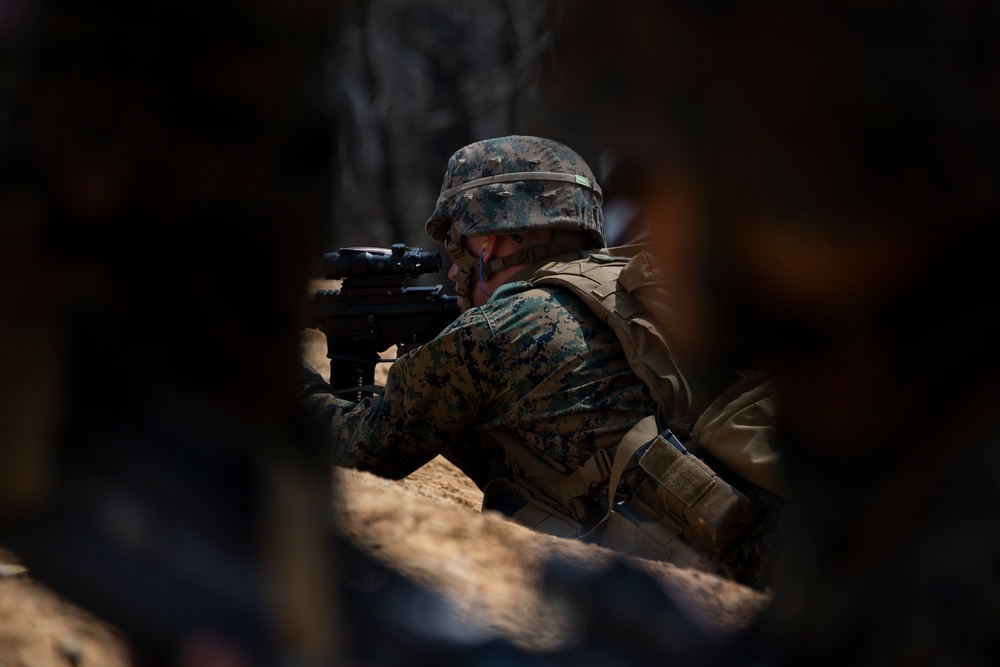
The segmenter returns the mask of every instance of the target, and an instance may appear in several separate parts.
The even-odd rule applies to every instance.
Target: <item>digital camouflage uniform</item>
[[[440,454],[449,459],[486,491],[485,507],[500,510],[533,528],[575,538],[603,517],[608,507],[607,483],[567,506],[544,486],[532,485],[510,454],[511,448],[525,449],[561,475],[570,474],[601,449],[614,448],[634,425],[658,409],[645,384],[632,371],[617,335],[575,295],[555,287],[536,287],[527,282],[535,269],[555,257],[577,259],[586,249],[604,246],[601,192],[584,160],[559,143],[532,137],[505,137],[472,144],[456,152],[449,162],[437,208],[427,223],[427,233],[446,247],[459,269],[456,283],[468,306],[470,290],[479,288],[478,283],[506,267],[527,264],[480,307],[469,308],[439,336],[398,359],[389,370],[384,393],[356,404],[337,398],[318,373],[307,371],[300,393],[309,410],[329,429],[335,464],[365,470],[391,478],[403,478]],[[763,511],[762,520],[722,557],[724,572],[750,584],[759,585],[762,564],[770,555],[774,518]],[[463,249],[460,237],[511,234],[533,229],[565,230],[548,245],[483,262]],[[527,501],[536,501],[576,525],[537,525],[519,512]],[[616,498],[630,495],[637,469],[623,476]],[[751,497],[758,502],[769,498],[750,489]],[[516,490],[504,485],[516,476]]]
[[[329,419],[335,464],[371,471],[384,477],[403,478],[457,442],[474,446],[488,430],[502,429],[512,434],[561,472],[569,473],[601,448],[614,446],[629,428],[656,408],[644,384],[633,374],[614,334],[572,295],[517,282],[501,286],[484,307],[469,309],[435,339],[397,360],[389,370],[384,394],[355,404],[333,397],[328,386],[318,375],[308,387],[306,401]]]

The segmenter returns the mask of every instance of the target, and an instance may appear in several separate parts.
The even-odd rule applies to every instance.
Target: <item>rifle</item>
[[[349,247],[323,255],[323,271],[325,279],[343,279],[339,290],[318,290],[313,297],[313,327],[323,332],[327,340],[327,356],[330,360],[330,384],[338,394],[354,394],[355,401],[379,392],[374,385],[375,364],[396,360],[380,358],[379,354],[396,345],[398,355],[402,355],[436,336],[459,315],[457,297],[443,294],[442,284],[431,287],[405,287],[406,279],[441,271],[442,263],[440,254],[395,243],[391,248]]]

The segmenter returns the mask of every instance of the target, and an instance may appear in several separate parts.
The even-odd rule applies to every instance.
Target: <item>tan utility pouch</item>
[[[582,524],[550,504],[543,501],[529,492],[526,487],[502,478],[490,481],[484,488],[483,508],[497,510],[522,525],[537,531],[563,538],[577,538],[582,531]]]
[[[602,545],[681,565],[707,564],[732,543],[756,516],[757,510],[747,496],[718,476],[703,462],[685,449],[678,439],[667,429],[660,431],[655,416],[649,416],[638,423],[626,434],[616,449],[608,478],[609,511],[585,537],[595,536]],[[615,502],[615,496],[623,474],[638,467],[643,471],[629,501]]]
[[[667,515],[650,518],[636,512],[629,503],[623,501],[616,504],[615,508],[607,517],[598,543],[603,546],[645,559],[669,562],[680,567],[710,570],[718,557],[717,553],[701,544],[693,544],[685,540],[683,527]]]
[[[679,526],[663,522],[652,521],[645,517],[635,515],[629,516],[616,508],[608,517],[599,541],[600,545],[639,557],[654,560],[670,561],[673,553],[672,542],[683,532]]]
[[[721,551],[730,545],[750,524],[758,512],[747,496],[723,480],[703,462],[685,449],[672,433],[667,430],[658,434],[637,455],[639,467],[644,471],[645,477],[634,494],[631,505],[645,514],[651,512],[653,516],[664,513],[678,521],[686,533],[692,533],[705,542],[715,551]]]

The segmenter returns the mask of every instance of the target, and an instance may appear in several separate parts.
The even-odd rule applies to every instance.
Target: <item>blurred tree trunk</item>
[[[324,245],[329,249],[351,245],[386,245],[395,242],[427,246],[422,226],[433,210],[448,158],[456,149],[480,139],[522,132],[535,111],[536,76],[549,50],[548,3],[537,0],[353,0],[336,42],[339,50],[332,55],[331,81],[337,126],[338,152],[334,173],[333,219]]]

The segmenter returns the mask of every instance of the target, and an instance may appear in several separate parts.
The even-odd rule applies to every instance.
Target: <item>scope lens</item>
[[[415,264],[412,270],[419,271],[419,273],[435,273],[440,271],[442,267],[442,260],[440,254],[436,252],[422,251],[417,249],[416,255]]]

